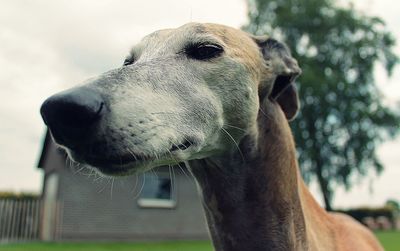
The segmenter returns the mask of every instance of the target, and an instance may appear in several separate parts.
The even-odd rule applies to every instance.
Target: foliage
[[[23,192],[24,193],[19,193],[4,191],[0,191],[0,199],[35,199],[39,198],[39,195],[33,193],[29,193]]]
[[[302,106],[299,116],[291,124],[298,148],[299,158],[305,180],[309,181],[316,177],[323,194],[326,207],[330,211],[334,186],[341,185],[349,189],[356,179],[360,179],[373,170],[380,174],[383,167],[376,154],[376,146],[388,136],[394,136],[398,130],[400,117],[382,103],[382,97],[376,85],[373,73],[376,63],[381,63],[390,75],[399,58],[393,52],[395,41],[393,37],[385,28],[384,22],[380,18],[362,15],[351,7],[337,7],[332,0],[248,0],[250,23],[244,28],[254,34],[266,34],[285,41],[292,50],[292,54],[298,60],[303,72],[297,83]]]
[[[385,206],[392,209],[396,212],[400,212],[400,205],[398,201],[393,199],[390,199],[386,201]]]
[[[369,217],[376,218],[382,216],[387,218],[390,222],[394,223],[396,219],[395,218],[395,211],[393,208],[387,207],[375,208],[363,207],[361,208],[356,208],[345,210],[337,210],[337,212],[339,212],[344,213],[351,216],[358,221],[361,222],[364,218]]]

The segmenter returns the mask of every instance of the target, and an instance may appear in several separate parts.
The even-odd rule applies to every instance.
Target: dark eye
[[[186,51],[187,55],[192,58],[195,59],[200,60],[204,60],[214,58],[219,56],[223,53],[223,49],[220,45],[214,44],[198,44],[200,45],[196,45],[189,47]]]
[[[130,58],[126,58],[123,63],[123,66],[127,66],[133,64],[135,61],[133,57],[128,57]]]

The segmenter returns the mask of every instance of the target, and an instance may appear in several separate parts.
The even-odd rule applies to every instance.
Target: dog
[[[185,162],[197,181],[201,194],[211,236],[216,250],[230,251],[281,250],[383,250],[373,235],[363,226],[346,216],[328,213],[317,204],[304,184],[298,169],[293,138],[288,124],[296,115],[299,109],[299,102],[294,80],[301,72],[297,62],[283,43],[269,37],[257,37],[227,26],[212,24],[189,23],[178,28],[157,31],[147,36],[133,48],[121,67],[111,70],[76,87],[54,95],[46,100],[41,107],[41,114],[54,139],[68,154],[73,161],[86,164],[106,175],[127,175],[148,170],[158,166]]]

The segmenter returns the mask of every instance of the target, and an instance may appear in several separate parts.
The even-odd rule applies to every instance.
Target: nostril
[[[60,115],[58,119],[58,123],[59,123],[66,127],[77,127],[88,126],[92,124],[97,121],[103,108],[104,103],[100,103],[99,107],[93,107],[76,103],[71,103],[65,104],[58,108]]]
[[[192,145],[192,143],[188,141],[186,141],[182,144],[178,145],[179,149],[184,150],[188,148]]]
[[[173,145],[170,150],[171,151],[181,150],[185,150],[190,147],[193,143],[192,143],[187,140],[183,143],[178,145]]]

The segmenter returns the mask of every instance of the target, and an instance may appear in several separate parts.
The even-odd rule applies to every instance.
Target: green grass
[[[386,231],[384,232],[379,232],[375,233],[378,238],[384,247],[386,251],[400,251],[400,232],[398,231]]]
[[[124,242],[110,243],[62,243],[42,243],[12,244],[0,245],[0,251],[68,251],[131,251],[212,251],[213,249],[209,241],[183,241],[175,242],[169,241],[171,242],[161,242],[143,243],[139,242],[135,243]]]
[[[167,242],[146,242],[148,243],[140,242],[132,243],[126,242],[90,243],[86,242],[68,243],[46,243],[40,242],[36,243],[16,244],[10,244],[0,245],[0,251],[212,251],[213,249],[209,241],[169,241]],[[400,232],[389,231],[375,233],[385,248],[386,251],[400,251]]]

